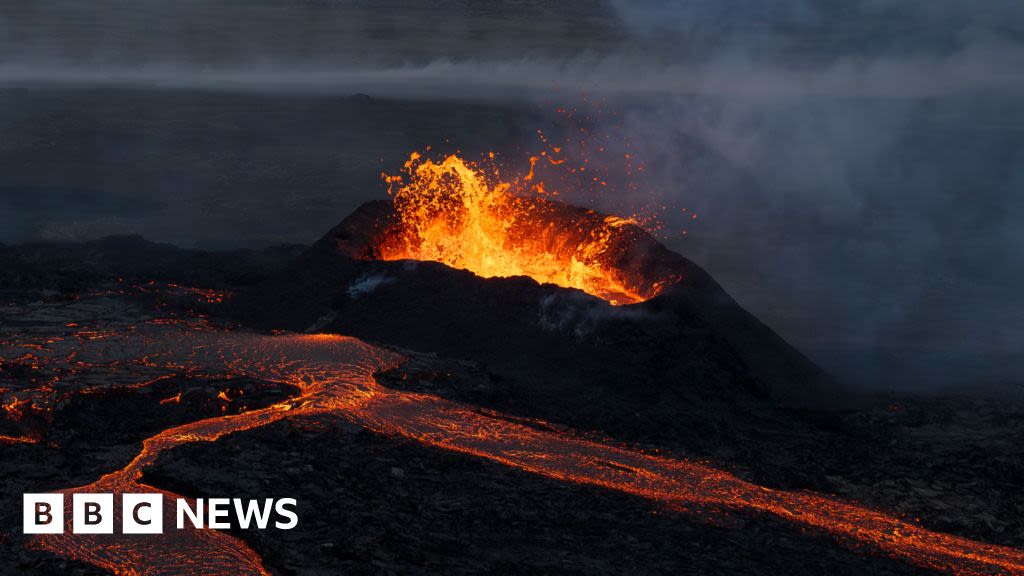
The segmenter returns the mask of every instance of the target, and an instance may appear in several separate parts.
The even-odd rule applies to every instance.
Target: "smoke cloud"
[[[1023,80],[1011,62],[1021,55],[1024,7],[1018,3],[894,2],[879,0],[847,3],[794,2],[689,2],[684,5],[650,1],[614,3],[637,35],[651,42],[669,43],[683,59],[693,58],[687,41],[710,33],[714,40],[700,43],[700,66],[712,71],[701,89],[663,99],[661,105],[635,103],[602,130],[627,138],[650,166],[643,186],[702,214],[698,224],[677,213],[674,227],[689,227],[689,235],[674,246],[708,267],[745,305],[847,381],[902,390],[1024,381],[1024,356],[1018,351],[1024,338],[1021,173],[1024,162],[1024,108],[1019,97]]]

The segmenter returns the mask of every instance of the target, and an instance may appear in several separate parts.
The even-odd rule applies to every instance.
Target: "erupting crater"
[[[543,197],[543,186],[529,185],[534,173],[516,180],[502,181],[497,170],[450,155],[437,163],[414,152],[405,164],[403,174],[385,176],[394,211],[364,257],[386,260],[415,260],[438,261],[454,268],[466,269],[484,278],[527,276],[539,282],[578,289],[617,305],[639,303],[658,295],[667,284],[679,281],[682,275],[654,267],[648,256],[650,244],[658,244],[633,220],[573,207]]]

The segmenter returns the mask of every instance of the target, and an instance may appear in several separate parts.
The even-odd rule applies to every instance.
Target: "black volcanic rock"
[[[194,497],[223,494],[262,499],[270,486],[276,494],[299,495],[301,521],[294,531],[231,530],[255,549],[273,574],[418,573],[434,568],[446,573],[539,573],[922,574],[928,572],[860,547],[839,545],[830,537],[777,518],[699,508],[681,512],[611,490],[541,477],[463,454],[431,448],[405,438],[374,434],[343,419],[319,414],[299,417],[163,452],[145,471],[144,484]],[[563,398],[528,380],[498,379],[475,363],[409,352],[409,361],[377,377],[382,386],[452,398],[472,406],[505,405],[491,417],[558,432],[566,425],[602,430],[617,440],[642,441],[641,447],[703,461],[769,488],[812,490],[917,520],[926,528],[1019,549],[1024,535],[1024,500],[1018,496],[1024,477],[1024,424],[1019,403],[959,397],[921,399],[878,397],[871,409],[829,413],[780,410],[741,391],[718,398],[700,395],[700,382],[682,382],[652,401],[626,395],[612,401],[613,382],[602,381]],[[183,422],[275,403],[290,391],[272,382],[189,372],[126,387],[83,371],[62,383],[52,422],[39,428],[43,442],[2,446],[0,525],[17,526],[21,494],[82,485],[136,457],[143,437]],[[124,326],[150,318],[154,309],[131,294],[118,297],[17,301],[0,309],[0,326],[7,335],[58,328],[89,318]],[[93,575],[103,571],[26,548],[27,540],[17,529],[0,534],[0,574]],[[35,387],[39,369],[20,362],[0,366],[3,387]],[[347,295],[366,298],[395,284],[364,279]],[[116,387],[71,395],[91,381]],[[438,265],[421,264],[427,271],[465,276]],[[172,302],[161,302],[162,313],[185,313]],[[525,355],[518,361],[523,371],[540,365]],[[518,417],[522,414],[541,415],[548,423]],[[515,278],[501,288],[532,284]],[[219,397],[218,389],[228,389],[231,401]],[[576,293],[561,291],[558,297],[572,299]],[[643,331],[634,327],[623,343]],[[179,392],[181,402],[163,402]],[[595,302],[586,296],[575,305]],[[141,375],[129,369],[129,381]]]
[[[378,241],[394,222],[390,202],[366,203],[323,237],[281,274],[245,293],[236,300],[234,313],[247,323],[270,329],[338,332],[382,344],[480,362],[509,387],[548,402],[578,403],[580,398],[606,397],[613,404],[710,401],[740,402],[770,399],[790,406],[821,406],[836,395],[836,386],[817,366],[742,308],[699,266],[666,248],[636,226],[626,226],[619,246],[615,246],[616,265],[648,287],[666,279],[682,278],[648,301],[631,306],[615,306],[580,291],[540,283],[525,277],[487,279],[434,262],[376,260]],[[593,217],[595,213],[552,202],[551,208],[565,218]]]
[[[158,281],[213,288],[250,284],[271,276],[304,251],[306,247],[295,245],[280,245],[257,250],[246,249],[220,252],[183,249],[169,244],[153,242],[136,235],[107,236],[83,243],[61,242],[41,242],[0,248],[0,290],[57,290],[63,292],[85,291],[114,281],[139,282]]]

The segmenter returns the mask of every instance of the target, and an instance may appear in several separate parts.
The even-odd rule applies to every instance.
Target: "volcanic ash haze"
[[[706,216],[698,230],[667,243],[713,273],[738,300],[841,379],[877,388],[925,389],[1024,379],[1022,242],[1024,166],[1022,77],[1024,4],[1014,0],[691,1],[479,2],[343,2],[103,0],[92,2],[25,0],[0,6],[0,167],[3,174],[0,242],[90,240],[111,234],[134,234],[183,246],[236,248],[311,242],[341,214],[378,195],[374,177],[406,152],[447,139],[472,152],[529,145],[521,134],[553,119],[537,112],[570,104],[582,92],[611,100],[621,113],[600,120],[596,131],[634,142],[651,167],[640,200],[695,209]],[[372,101],[344,102],[353,93],[370,94]],[[584,204],[614,214],[609,205]]]

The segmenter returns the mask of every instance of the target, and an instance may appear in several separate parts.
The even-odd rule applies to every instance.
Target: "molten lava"
[[[502,181],[495,170],[489,170],[452,154],[438,163],[414,153],[405,164],[405,176],[385,176],[399,221],[392,234],[379,244],[379,256],[386,260],[410,259],[436,261],[455,268],[466,269],[482,277],[528,276],[540,282],[581,290],[615,304],[630,304],[643,301],[657,294],[659,286],[646,286],[626,274],[616,261],[622,257],[628,230],[639,231],[633,220],[583,210],[567,220],[563,206],[541,197],[544,193],[541,185],[526,186],[533,176],[533,171],[520,181]]]
[[[967,575],[1024,574],[1024,551],[930,531],[889,514],[811,493],[776,490],[750,483],[722,470],[687,460],[650,454],[521,423],[497,413],[491,413],[434,396],[386,389],[377,383],[373,374],[401,364],[402,356],[344,336],[286,334],[271,336],[232,332],[195,332],[188,328],[156,326],[82,351],[92,364],[116,349],[125,362],[147,362],[155,356],[167,357],[169,369],[180,369],[172,360],[187,358],[193,370],[232,373],[290,383],[301,391],[292,399],[245,413],[206,419],[167,429],[145,440],[138,455],[125,467],[106,474],[90,485],[65,489],[63,493],[156,491],[141,482],[143,472],[161,453],[189,443],[214,441],[221,437],[303,415],[335,416],[388,436],[405,437],[425,444],[486,459],[547,477],[619,491],[643,497],[684,512],[693,504],[780,517],[796,524],[832,533],[842,542],[868,545],[889,555],[928,568]],[[245,543],[225,533],[188,528],[155,539],[66,533],[34,536],[30,546],[89,563],[119,574],[267,575],[261,560]],[[165,522],[171,524],[174,494],[161,490],[165,497]]]
[[[610,443],[591,440],[535,420],[536,427],[507,416],[425,394],[399,391],[380,386],[373,375],[404,363],[404,356],[348,337],[326,334],[289,334],[263,335],[217,328],[198,318],[156,319],[140,325],[100,331],[76,327],[76,332],[49,336],[31,333],[7,342],[0,354],[17,358],[33,350],[41,366],[59,376],[75,369],[75,380],[94,372],[106,380],[157,373],[226,374],[286,383],[300,391],[295,396],[267,407],[195,421],[166,429],[144,440],[136,457],[124,467],[109,472],[90,484],[61,490],[65,495],[81,492],[161,492],[165,497],[165,514],[170,515],[178,495],[143,484],[143,473],[161,454],[190,443],[206,442],[302,415],[341,418],[378,433],[482,458],[547,477],[632,494],[682,512],[698,507],[775,516],[804,527],[831,533],[844,545],[869,548],[922,567],[963,575],[1024,574],[1024,551],[931,531],[897,516],[818,494],[772,489],[749,482],[713,466],[684,459],[649,454]],[[155,537],[64,533],[33,536],[28,546],[97,566],[119,575],[268,575],[260,556],[241,539],[223,532],[186,528]]]

